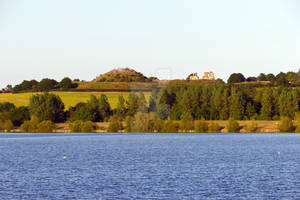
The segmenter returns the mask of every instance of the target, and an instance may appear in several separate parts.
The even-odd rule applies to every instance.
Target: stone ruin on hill
[[[204,72],[204,74],[201,79],[199,78],[198,73],[193,73],[188,76],[187,80],[215,80],[215,77],[213,72]]]

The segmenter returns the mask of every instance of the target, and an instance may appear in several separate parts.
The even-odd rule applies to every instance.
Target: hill
[[[93,82],[151,82],[151,81],[156,78],[148,78],[141,73],[136,71],[132,69],[126,68],[117,68],[119,69],[114,69],[108,72],[97,77]]]

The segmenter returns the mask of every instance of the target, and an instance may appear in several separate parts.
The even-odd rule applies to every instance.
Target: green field
[[[80,102],[86,102],[90,97],[90,95],[100,96],[100,94],[104,94],[107,95],[110,104],[112,108],[115,108],[117,104],[118,100],[118,96],[121,95],[127,98],[130,93],[128,92],[50,92],[56,94],[61,98],[65,105],[66,109],[70,107],[75,105]],[[10,102],[16,105],[17,107],[22,106],[26,106],[29,104],[29,100],[32,95],[37,94],[38,93],[19,93],[15,94],[9,93],[3,93],[1,94],[0,95],[0,103],[5,102]],[[144,94],[147,100],[148,100],[150,96],[150,92],[144,92]]]

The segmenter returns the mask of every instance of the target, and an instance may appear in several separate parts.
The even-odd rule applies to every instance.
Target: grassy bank
[[[254,121],[257,125],[257,130],[253,132],[262,133],[278,133],[280,132],[278,128],[279,121]],[[70,133],[70,131],[68,123],[58,123],[60,124],[56,124],[56,128],[54,132],[61,133]],[[109,124],[108,122],[99,122],[101,123],[96,123],[97,127],[96,133],[106,133],[108,128]],[[205,121],[208,123],[218,123],[221,128],[220,133],[227,133],[226,124],[227,126],[228,121]],[[253,121],[244,120],[246,121],[238,121],[238,122],[240,126],[240,133],[247,133],[250,132],[246,130],[247,123],[248,124],[252,122]],[[10,132],[21,132],[17,127]],[[180,123],[179,121],[176,122]]]
[[[125,100],[128,96],[130,92],[50,92],[56,94],[62,99],[62,100],[67,110],[70,107],[75,105],[80,102],[86,102],[90,97],[90,95],[94,95],[99,96],[100,94],[104,94],[107,95],[110,105],[114,108],[116,107],[118,100],[118,96],[120,95],[124,96]],[[22,106],[28,106],[30,97],[35,94],[38,94],[36,93],[19,93],[15,94],[11,93],[1,93],[0,96],[0,103],[5,102],[9,102],[15,104],[17,107]],[[143,92],[147,100],[150,96],[150,92]]]

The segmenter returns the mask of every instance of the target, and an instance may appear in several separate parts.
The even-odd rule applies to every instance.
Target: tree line
[[[91,95],[87,102],[81,102],[74,106],[66,110],[64,104],[59,96],[51,93],[37,94],[32,96],[28,107],[17,107],[13,104],[8,102],[0,104],[0,121],[4,121],[9,120],[15,126],[20,126],[26,121],[30,120],[34,117],[38,123],[45,121],[50,121],[53,123],[57,123],[81,121],[99,122],[118,121],[124,122],[129,121],[135,121],[139,124],[145,125],[144,121],[159,123],[166,121],[177,121],[188,122],[196,120],[227,120],[231,119],[238,120],[278,120],[284,116],[294,120],[295,114],[299,112],[300,100],[300,88],[280,87],[273,87],[255,88],[248,86],[224,85],[215,84],[217,85],[207,85],[188,87],[169,87],[161,89],[154,89],[148,101],[142,93],[130,93],[128,97],[119,96],[116,108],[112,109],[110,104],[106,95],[102,94],[98,96]],[[150,124],[149,127],[153,127],[158,126],[158,124]]]
[[[270,83],[270,85],[289,86],[290,84],[294,84],[298,85],[300,81],[300,70],[297,72],[286,72],[288,73],[281,72],[276,75],[269,73],[270,74],[260,73],[256,78],[255,76],[251,76],[247,78],[241,73],[235,73],[231,74],[227,81],[227,83],[231,84],[232,83],[252,82],[262,82],[266,81]]]
[[[3,90],[6,91],[10,91],[15,93],[22,92],[30,91],[35,92],[45,92],[55,90],[68,90],[72,88],[77,88],[78,85],[74,79],[75,82],[73,82],[70,78],[66,77],[59,82],[53,79],[45,78],[43,79],[39,82],[35,80],[29,80],[31,81],[25,80],[21,83],[13,87],[9,85]]]

